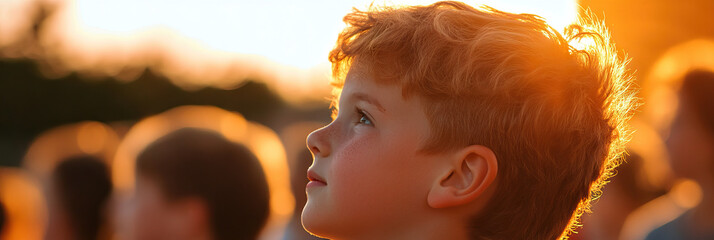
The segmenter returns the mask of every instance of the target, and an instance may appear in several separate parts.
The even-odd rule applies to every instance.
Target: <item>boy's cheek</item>
[[[371,195],[381,187],[377,184],[379,176],[383,174],[378,162],[379,150],[374,148],[368,149],[361,149],[367,146],[362,142],[351,142],[350,145],[346,145],[327,159],[317,162],[328,166],[317,167],[326,170],[327,186],[323,188],[315,188],[307,190],[308,201],[303,211],[303,224],[306,228],[311,227],[319,229],[325,225],[337,225],[338,217],[351,210],[360,210],[363,204],[368,201],[367,197],[375,197]]]
[[[354,152],[345,152],[341,161],[337,161],[333,162],[333,179],[328,179],[328,186],[330,193],[338,207],[348,207],[356,211],[362,211],[366,212],[373,211],[374,208],[386,203],[383,198],[387,198],[401,191],[400,187],[404,187],[403,182],[407,180],[411,170],[409,166],[405,166],[405,163],[409,157],[406,153],[400,155],[379,146],[374,146],[358,152],[360,154],[350,154]]]

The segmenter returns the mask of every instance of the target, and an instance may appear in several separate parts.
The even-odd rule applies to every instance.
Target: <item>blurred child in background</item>
[[[1,237],[5,226],[6,220],[6,212],[4,204],[0,201],[0,235]]]
[[[592,213],[583,216],[583,221],[584,227],[578,231],[577,235],[571,237],[572,240],[580,240],[621,239],[624,225],[631,213],[648,202],[666,193],[665,189],[654,186],[646,180],[644,165],[648,163],[633,150],[629,148],[628,154],[623,163],[617,169],[617,174],[610,179],[601,196],[592,206]]]
[[[696,70],[689,73],[685,76],[679,94],[679,105],[677,113],[670,130],[667,146],[673,172],[678,176],[692,179],[700,185],[702,190],[702,198],[699,205],[672,221],[656,229],[647,236],[647,240],[681,239],[685,240],[694,239],[714,239],[714,72]]]
[[[80,156],[68,158],[59,162],[51,176],[52,180],[49,192],[49,218],[46,239],[51,240],[84,240],[107,239],[110,235],[107,228],[107,203],[112,190],[112,185],[106,164],[100,159],[90,156]]]
[[[202,240],[256,239],[266,222],[269,214],[269,192],[266,178],[260,163],[254,154],[244,146],[236,144],[213,132],[190,128],[185,128],[173,132],[157,140],[146,148],[136,159],[136,189],[134,202],[129,205],[133,218],[126,219],[134,228],[128,238],[142,240],[158,240],[162,239],[181,240],[185,239]]]

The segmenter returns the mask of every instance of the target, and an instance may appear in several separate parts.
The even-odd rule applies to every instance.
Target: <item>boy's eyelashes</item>
[[[357,124],[362,124],[372,126],[374,126],[373,118],[371,118],[367,112],[357,107],[356,106],[355,110],[357,114]]]
[[[355,111],[354,111],[356,118],[355,116],[354,124],[362,124],[372,126],[374,126],[374,119],[368,112],[361,108],[355,106]],[[339,112],[340,107],[334,106],[332,108],[332,117],[333,121],[337,120],[338,116],[342,115],[340,110]],[[348,112],[343,112],[346,113]],[[348,116],[343,116],[346,117]]]

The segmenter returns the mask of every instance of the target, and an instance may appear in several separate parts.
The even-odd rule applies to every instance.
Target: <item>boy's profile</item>
[[[340,35],[329,57],[333,67],[333,85],[337,93],[333,102],[336,111],[332,123],[311,133],[306,141],[315,158],[308,172],[307,202],[302,215],[303,226],[314,235],[336,239],[553,239],[566,237],[616,165],[628,136],[625,122],[631,115],[636,103],[624,60],[618,57],[602,25],[585,20],[568,28],[562,36],[537,16],[502,12],[490,8],[478,9],[459,2],[445,1],[426,6],[371,8],[367,11],[354,10],[343,19],[349,25]],[[575,49],[568,42],[591,40],[592,45],[584,49]]]
[[[146,148],[136,159],[136,197],[132,206],[133,219],[126,219],[133,227],[133,235],[129,239],[206,239],[256,239],[269,215],[269,194],[267,182],[260,163],[250,150],[243,146],[232,142],[214,132],[191,128],[185,128],[173,132],[157,140]]]

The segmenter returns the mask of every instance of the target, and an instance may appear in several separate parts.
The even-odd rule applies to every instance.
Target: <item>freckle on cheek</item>
[[[346,143],[342,148],[335,156],[334,170],[336,174],[343,175],[353,175],[357,172],[362,172],[366,168],[369,168],[368,164],[374,155],[372,151],[376,151],[367,147],[369,139],[363,138],[359,139],[355,139]],[[347,176],[337,176],[338,178],[349,177]],[[357,176],[349,176],[350,177],[359,177]]]

